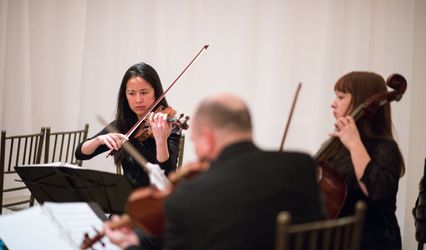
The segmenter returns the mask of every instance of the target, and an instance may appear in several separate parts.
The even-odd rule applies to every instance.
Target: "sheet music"
[[[50,167],[48,166],[55,167],[64,167],[75,168],[82,169],[82,167],[65,162],[55,162],[51,163],[43,163],[37,164],[19,165],[15,166],[18,167]]]
[[[66,250],[79,249],[85,233],[89,233],[92,238],[96,233],[93,227],[97,228],[98,230],[102,230],[102,222],[92,210],[87,203],[75,202],[77,203],[53,203],[47,202],[40,206],[33,207],[22,211],[6,215],[0,216],[0,237],[10,249],[62,249]],[[111,243],[105,236],[102,241],[106,244],[103,248],[99,242],[94,245],[94,249],[108,249],[115,250],[119,248]]]

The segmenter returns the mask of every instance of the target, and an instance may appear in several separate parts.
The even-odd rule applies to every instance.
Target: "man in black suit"
[[[310,156],[300,153],[266,152],[255,146],[252,141],[252,128],[250,115],[246,105],[242,100],[232,95],[223,94],[203,100],[193,117],[192,128],[192,137],[197,155],[201,161],[211,162],[208,170],[185,183],[181,183],[165,202],[166,230],[164,249],[180,249],[184,250],[199,249],[245,249],[274,249],[276,217],[281,210],[290,211],[294,223],[318,220],[324,218],[322,203],[316,179],[314,161]]]
[[[215,249],[225,250],[274,249],[276,221],[276,217],[279,212],[285,210],[291,213],[293,223],[319,220],[324,218],[323,207],[315,172],[316,167],[312,158],[305,154],[293,152],[266,152],[253,145],[251,118],[246,104],[236,96],[224,94],[204,99],[192,119],[192,138],[196,154],[201,162],[209,162],[209,169],[187,181],[182,181],[170,195],[165,203],[166,231],[163,248],[168,250]],[[113,232],[106,226],[106,234],[123,248],[138,243],[137,237],[130,229]]]

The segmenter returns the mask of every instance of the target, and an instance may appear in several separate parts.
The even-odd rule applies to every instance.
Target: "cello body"
[[[334,169],[332,167],[327,161],[320,161],[317,170],[317,177],[318,183],[323,195],[324,203],[326,210],[326,214],[329,219],[337,218],[341,211],[345,202],[348,192],[348,188],[344,176]]]

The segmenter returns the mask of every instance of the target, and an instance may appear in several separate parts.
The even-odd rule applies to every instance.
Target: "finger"
[[[162,116],[162,113],[159,112],[155,114],[154,119],[157,120]]]
[[[342,117],[337,121],[337,125],[339,129],[340,130],[341,130],[348,125],[349,125],[349,121],[347,117]]]
[[[155,130],[158,126],[158,122],[154,117],[153,119],[150,123],[150,126],[152,130]]]
[[[107,145],[109,144],[112,149],[118,150],[119,148],[118,144],[116,140],[113,136],[108,136],[106,137],[107,141],[108,144]]]
[[[339,121],[337,121],[343,125],[346,125],[347,123],[348,122],[346,117],[343,117],[339,118]]]
[[[344,124],[340,121],[336,121],[335,125],[335,129],[336,131],[340,131],[344,126]]]
[[[353,125],[351,124],[355,124],[355,122],[353,118],[354,117],[348,116],[346,118],[347,123]]]
[[[112,137],[113,140],[116,145],[119,146],[121,145],[124,139],[122,139],[122,138],[118,133],[114,133],[114,135]]]
[[[120,218],[120,216],[116,215],[112,215],[110,218],[111,221],[118,221]]]
[[[177,177],[177,173],[175,172],[171,172],[173,173],[170,173],[168,177],[169,177],[170,180],[172,180],[176,178]]]
[[[167,129],[169,125],[169,122],[167,120],[167,115],[166,113],[164,117],[164,115],[159,116],[159,118],[157,122],[158,127],[161,129]]]
[[[110,229],[109,222],[105,222],[103,225],[104,230],[107,235],[111,233],[109,232],[113,231]]]
[[[112,150],[113,148],[114,150],[114,148],[108,140],[108,137],[105,135],[103,135],[99,137],[100,140],[102,144],[106,145],[108,148]]]
[[[123,134],[118,133],[116,134],[119,138],[120,139],[126,141],[130,140],[129,139],[128,137]]]
[[[167,121],[163,119],[163,115],[159,116],[157,121],[156,123],[159,128],[164,128],[167,123]]]
[[[336,131],[328,133],[329,136],[334,137],[340,137],[341,133],[342,132]]]

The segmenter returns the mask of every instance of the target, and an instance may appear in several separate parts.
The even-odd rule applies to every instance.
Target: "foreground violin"
[[[339,144],[339,139],[336,137],[332,137],[326,141],[315,155],[314,158],[319,164],[317,175],[319,184],[324,196],[326,210],[329,218],[335,218],[339,215],[347,196],[347,185],[343,176],[335,170],[334,170],[325,157],[327,154]],[[380,107],[393,101],[399,101],[405,92],[407,87],[406,79],[402,75],[396,74],[392,74],[386,81],[388,87],[392,88],[394,91],[379,93],[374,95],[367,99],[366,102],[358,106],[351,114],[355,121],[357,121],[363,117],[372,117]]]
[[[186,165],[177,172],[170,175],[170,184],[165,189],[161,190],[153,186],[145,187],[137,189],[131,193],[127,201],[126,208],[126,214],[121,216],[118,221],[110,222],[111,229],[117,229],[121,227],[131,225],[141,227],[147,234],[158,236],[162,236],[165,230],[164,201],[173,191],[175,186],[183,179],[190,179],[207,169],[207,164],[203,162],[197,162]],[[96,231],[96,235],[94,237],[90,238],[88,233],[86,233],[80,247],[82,249],[88,249],[103,238],[105,235],[104,231]]]

